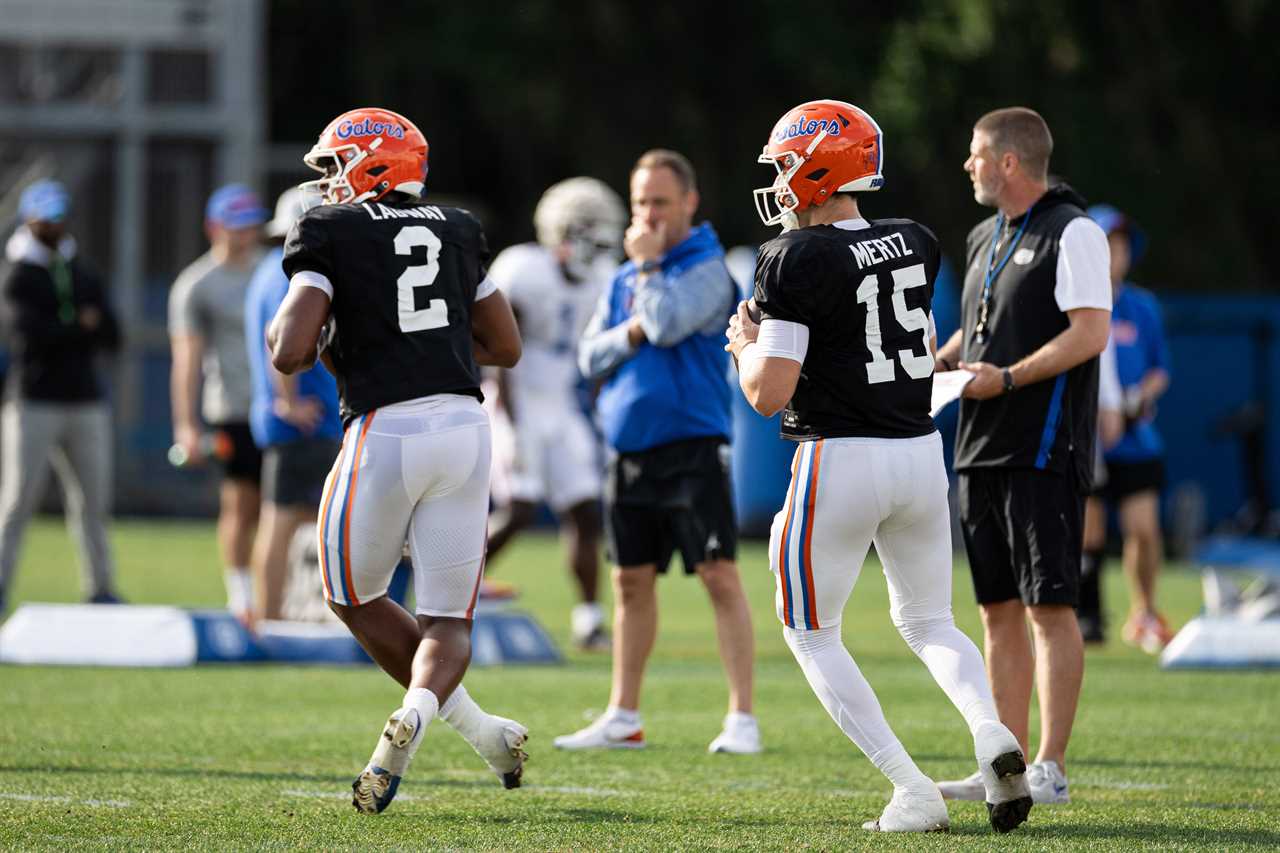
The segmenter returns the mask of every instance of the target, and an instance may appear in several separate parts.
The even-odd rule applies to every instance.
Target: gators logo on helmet
[[[785,113],[776,124],[758,161],[775,167],[777,175],[772,185],[753,191],[757,210],[766,225],[782,224],[794,228],[795,213],[824,202],[834,193],[872,191],[882,187],[883,144],[881,130],[869,114],[850,103],[830,100],[817,100],[802,104]]]
[[[303,184],[303,188],[322,194],[326,203],[356,203],[379,199],[394,190],[414,197],[422,195],[428,167],[428,145],[424,136],[412,122],[393,111],[376,108],[361,108],[344,113],[331,121],[304,159],[307,165],[323,174],[322,178]]]

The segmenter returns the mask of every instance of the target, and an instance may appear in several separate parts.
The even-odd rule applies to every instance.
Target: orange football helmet
[[[329,123],[304,159],[307,165],[323,174],[322,178],[302,184],[303,189],[320,193],[326,203],[356,203],[379,199],[393,190],[417,197],[422,194],[428,167],[428,145],[424,136],[412,122],[393,111],[377,108],[360,108],[342,114]]]
[[[830,100],[818,100],[804,103],[787,112],[775,125],[758,161],[775,167],[778,175],[771,186],[754,190],[754,198],[758,212],[765,224],[796,227],[795,213],[822,203],[834,193],[878,190],[882,185],[883,144],[881,129],[869,114],[850,103]]]

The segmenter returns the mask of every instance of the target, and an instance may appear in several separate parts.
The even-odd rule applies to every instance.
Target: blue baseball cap
[[[215,190],[210,196],[206,206],[205,215],[206,220],[230,229],[248,228],[258,226],[267,221],[269,213],[253,190],[242,184],[229,184]]]
[[[1125,233],[1128,237],[1130,245],[1130,264],[1135,265],[1145,252],[1147,240],[1145,233],[1135,222],[1120,210],[1110,205],[1100,204],[1089,207],[1086,212],[1103,230],[1108,235],[1117,231]]]
[[[62,222],[66,217],[70,208],[70,197],[65,187],[58,181],[45,179],[28,186],[20,196],[18,210],[22,221]]]

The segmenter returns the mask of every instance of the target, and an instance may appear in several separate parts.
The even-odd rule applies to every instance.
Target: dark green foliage
[[[1132,213],[1150,231],[1152,250],[1135,277],[1156,287],[1213,291],[1263,289],[1275,278],[1263,255],[1278,221],[1272,206],[1280,191],[1280,64],[1273,59],[1280,4],[1246,0],[1190,6],[1155,2],[1047,4],[986,0],[799,6],[750,0],[732,6],[669,2],[490,2],[453,3],[273,0],[268,45],[271,138],[280,142],[312,139],[331,116],[356,105],[388,105],[418,121],[432,143],[431,193],[465,200],[486,218],[495,247],[531,237],[530,213],[539,194],[551,182],[573,174],[595,174],[623,190],[630,164],[646,147],[671,146],[688,153],[701,173],[705,214],[731,243],[758,242],[768,236],[755,217],[749,192],[772,177],[755,159],[773,122],[793,104],[820,96],[853,101],[876,115],[886,134],[887,188],[864,205],[869,216],[911,216],[935,228],[952,258],[962,258],[965,233],[986,212],[974,203],[961,168],[973,120],[990,108],[1025,103],[1046,115],[1058,144],[1051,167],[1093,201],[1108,201]]]

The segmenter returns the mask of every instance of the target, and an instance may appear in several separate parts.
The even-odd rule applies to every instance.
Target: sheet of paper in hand
[[[931,400],[931,416],[935,417],[949,404],[960,397],[965,385],[974,378],[975,374],[966,370],[954,370],[950,371],[934,373]]]

